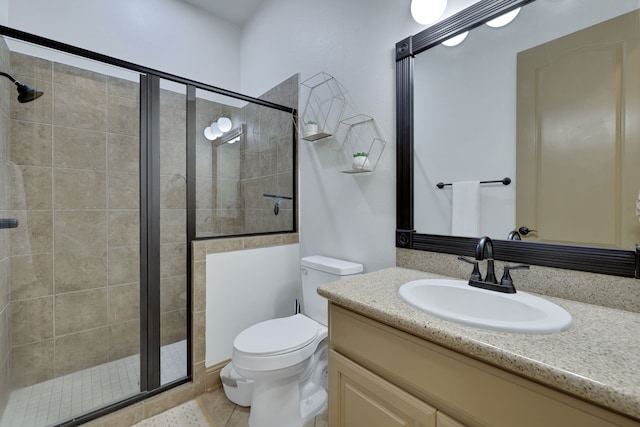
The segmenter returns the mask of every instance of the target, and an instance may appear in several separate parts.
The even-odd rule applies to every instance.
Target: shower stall
[[[0,426],[75,425],[191,380],[191,265],[190,242],[199,238],[296,231],[295,190],[295,109],[228,92],[4,28],[0,44],[0,93]],[[244,131],[233,143],[206,139],[202,130],[221,117],[227,117]],[[274,215],[273,202],[263,194],[287,195],[278,215]]]

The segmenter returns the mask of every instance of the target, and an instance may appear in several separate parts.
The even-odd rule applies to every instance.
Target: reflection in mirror
[[[420,233],[451,236],[455,188],[451,187],[437,188],[435,184],[495,180],[510,177],[515,183],[508,186],[499,184],[481,185],[478,190],[479,234],[505,240],[522,226],[538,231],[518,235],[524,240],[589,246],[633,248],[640,240],[640,225],[634,211],[640,183],[640,176],[625,166],[625,158],[639,158],[640,144],[633,136],[635,120],[624,115],[634,113],[640,96],[639,85],[633,81],[639,73],[632,54],[640,38],[638,17],[629,20],[631,28],[625,35],[607,36],[605,27],[594,25],[639,9],[638,0],[607,2],[597,0],[537,0],[523,8],[513,22],[501,29],[482,25],[472,30],[464,43],[452,48],[438,45],[415,57],[414,82],[414,180],[414,228]],[[537,55],[545,60],[531,63],[528,71],[522,68],[528,57]],[[585,65],[587,60],[596,60],[598,65]],[[624,43],[618,41],[623,36],[631,39]]]

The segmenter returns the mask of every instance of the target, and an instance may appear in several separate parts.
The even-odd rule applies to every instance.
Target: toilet
[[[239,376],[253,381],[249,427],[299,427],[327,408],[327,367],[328,305],[326,299],[316,293],[319,285],[363,273],[362,264],[317,255],[301,258],[301,277],[303,312],[287,317],[263,321],[244,330],[235,338],[232,356],[232,366]]]

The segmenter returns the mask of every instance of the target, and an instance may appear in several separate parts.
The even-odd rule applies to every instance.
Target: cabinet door
[[[329,353],[329,424],[333,427],[398,427],[402,426],[411,427],[436,427],[436,410],[432,407],[332,350]]]
[[[436,416],[437,422],[437,427],[467,427],[463,424],[462,424],[450,417],[440,411],[438,411]]]

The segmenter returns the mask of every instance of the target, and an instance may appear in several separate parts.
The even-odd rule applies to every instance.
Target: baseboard
[[[206,376],[205,385],[206,391],[210,391],[215,390],[222,387],[222,383],[220,377],[220,373],[223,368],[230,362],[230,358],[226,360],[206,368]]]

